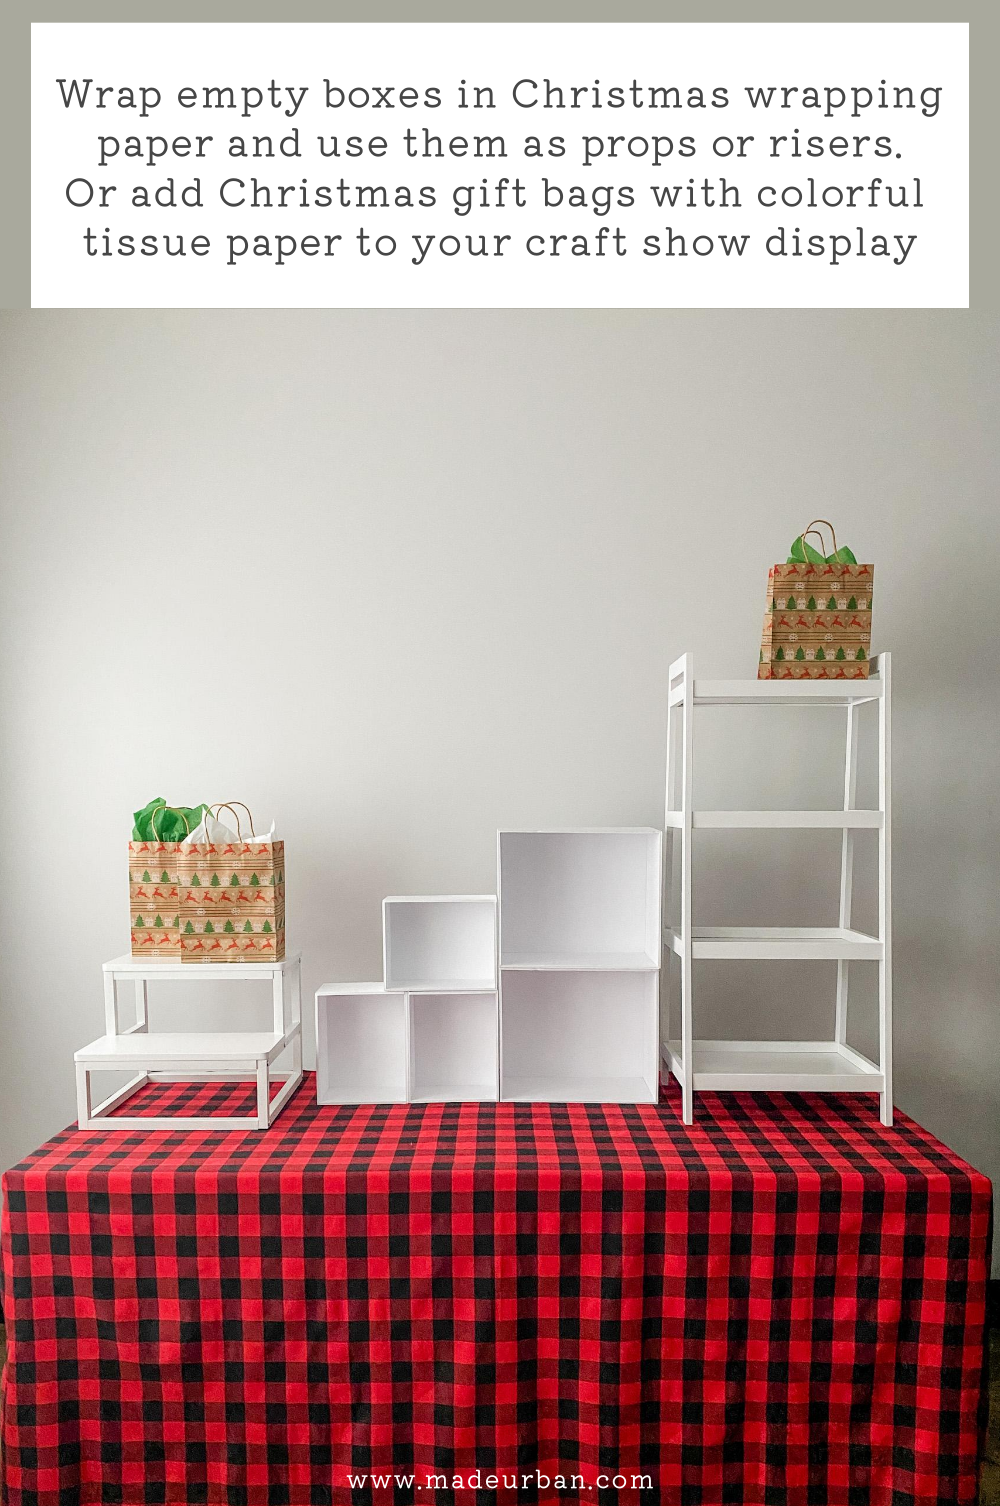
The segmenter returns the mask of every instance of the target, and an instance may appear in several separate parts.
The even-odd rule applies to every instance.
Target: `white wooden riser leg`
[[[259,1063],[257,1071],[257,1127],[266,1130],[269,1126],[269,1066],[265,1059]]]

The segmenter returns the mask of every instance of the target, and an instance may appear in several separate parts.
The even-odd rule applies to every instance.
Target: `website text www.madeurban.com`
[[[467,1490],[481,1490],[512,1492],[535,1492],[543,1490],[567,1494],[611,1489],[637,1491],[653,1491],[652,1475],[605,1471],[588,1478],[578,1473],[549,1475],[539,1470],[522,1472],[513,1470],[501,1471],[476,1469],[468,1472],[442,1471],[423,1474],[405,1473],[353,1473],[345,1470],[343,1482],[353,1489],[378,1491],[393,1488],[423,1492]]]

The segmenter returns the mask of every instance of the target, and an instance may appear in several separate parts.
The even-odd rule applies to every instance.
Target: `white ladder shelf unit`
[[[665,835],[680,841],[680,924],[666,927],[664,946],[680,960],[680,1039],[663,1043],[663,1060],[681,1086],[683,1123],[692,1124],[694,1091],[789,1091],[878,1093],[882,1124],[892,1124],[892,1032],[890,712],[890,656],[886,652],[872,659],[869,679],[835,680],[696,680],[690,653],[669,666]],[[846,709],[843,806],[836,810],[693,810],[694,707],[715,704],[834,706]],[[692,846],[694,830],[703,829],[832,829],[842,831],[838,925],[828,927],[694,927],[692,923]],[[833,1039],[809,1042],[695,1039],[693,1027],[693,963],[702,960],[837,960],[836,1006]],[[879,1048],[877,1064],[847,1044],[849,962],[853,960],[874,960],[878,964]],[[878,831],[878,934],[873,936],[852,927],[854,836],[859,829]],[[856,809],[858,707],[871,701],[878,704],[878,809]]]

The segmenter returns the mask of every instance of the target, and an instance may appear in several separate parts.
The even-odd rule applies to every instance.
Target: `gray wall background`
[[[239,796],[287,839],[291,945],[303,949],[307,999],[321,981],[380,976],[380,900],[386,892],[491,892],[497,826],[657,824],[662,820],[666,665],[687,649],[704,675],[754,675],[767,568],[814,515],[829,516],[860,557],[876,561],[875,646],[894,650],[897,1103],[987,1173],[1000,1174],[1000,1003],[997,996],[997,321],[964,312],[11,312],[2,317],[2,810],[0,938],[0,1163],[5,1167],[74,1117],[72,1050],[103,1031],[100,962],[128,947],[125,844],[132,810],[156,794],[176,803]],[[699,800],[708,805],[835,803],[839,799],[841,723],[834,712],[708,711],[699,726]],[[833,922],[837,883],[836,836],[706,834],[698,850],[696,915],[706,921]],[[805,1037],[832,1029],[833,965],[713,966],[699,975],[697,1033]],[[222,985],[153,995],[154,1027],[235,1022],[238,985]],[[855,1039],[867,1044],[874,992],[859,966]],[[239,1021],[264,1021],[266,1006],[253,993]],[[874,852],[861,852],[861,903]]]

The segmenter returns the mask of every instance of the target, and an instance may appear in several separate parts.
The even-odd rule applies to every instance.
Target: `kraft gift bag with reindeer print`
[[[166,841],[134,839],[129,843],[132,955],[161,955],[187,962],[241,962],[283,959],[285,946],[284,846],[270,834],[257,836],[248,810],[250,833],[245,835],[232,804],[201,808],[203,817],[182,841]],[[226,808],[236,817],[236,833],[219,821],[214,812]],[[154,817],[153,826],[158,830],[167,820]]]
[[[758,668],[758,679],[861,679],[869,676],[873,564],[859,564],[846,546],[838,549],[832,525],[816,519],[793,543],[788,561],[771,567]],[[833,543],[832,553],[825,555],[807,542],[810,534],[826,547],[817,525],[829,528]]]

